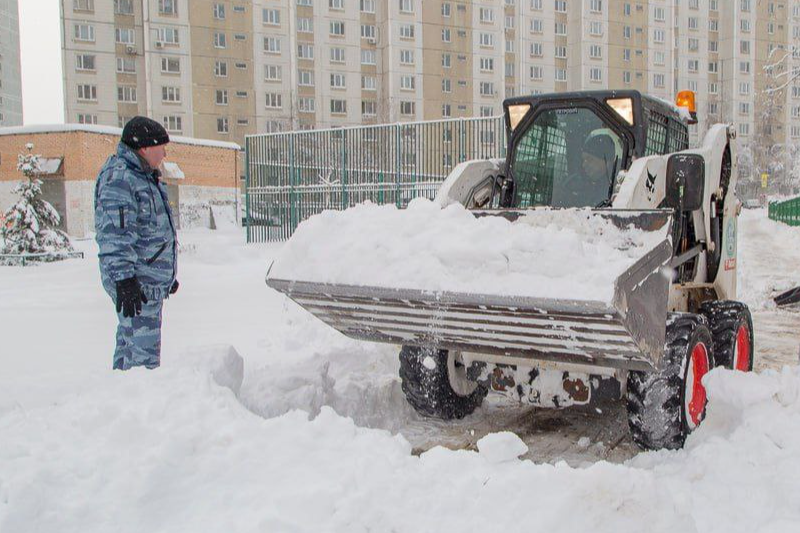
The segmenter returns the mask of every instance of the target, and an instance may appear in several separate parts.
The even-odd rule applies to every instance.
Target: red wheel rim
[[[694,428],[699,424],[702,419],[707,399],[705,388],[702,383],[702,378],[709,372],[709,364],[708,353],[706,347],[703,343],[699,343],[694,346],[692,351],[686,379],[686,403],[687,421],[690,427]]]
[[[750,336],[748,327],[743,323],[739,328],[737,332],[734,359],[734,369],[745,372],[750,370],[751,359]]]

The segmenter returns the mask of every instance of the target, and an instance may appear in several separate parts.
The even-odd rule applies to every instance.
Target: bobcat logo
[[[647,178],[646,182],[647,196],[649,201],[652,201],[655,190],[655,182],[657,176],[651,173],[648,167],[647,172]]]

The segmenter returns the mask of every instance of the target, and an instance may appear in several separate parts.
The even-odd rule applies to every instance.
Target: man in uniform
[[[162,301],[179,289],[176,278],[177,240],[165,184],[161,183],[159,168],[165,157],[169,137],[162,125],[146,117],[134,117],[125,126],[116,154],[110,157],[98,175],[95,193],[95,226],[102,285],[115,304],[119,320],[113,364],[114,369],[126,370],[136,366],[155,368],[160,365]]]

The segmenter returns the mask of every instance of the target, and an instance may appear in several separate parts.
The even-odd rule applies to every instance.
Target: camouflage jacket
[[[159,179],[159,171],[150,169],[145,170],[143,163],[135,152],[125,144],[120,143],[116,154],[109,158],[98,175],[95,191],[95,221],[96,239],[99,246],[100,271],[104,288],[113,298],[116,293],[115,286],[117,281],[136,276],[148,298],[165,298],[176,276],[177,260],[177,239],[165,186]]]

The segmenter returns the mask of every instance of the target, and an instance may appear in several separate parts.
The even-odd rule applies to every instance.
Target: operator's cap
[[[600,159],[604,159],[613,158],[616,152],[615,143],[608,135],[602,134],[589,138],[585,143],[583,149],[585,153],[588,153]]]
[[[162,145],[166,144],[170,142],[169,136],[165,128],[159,123],[149,118],[142,116],[135,116],[125,126],[123,130],[121,139],[123,143],[134,149]]]

